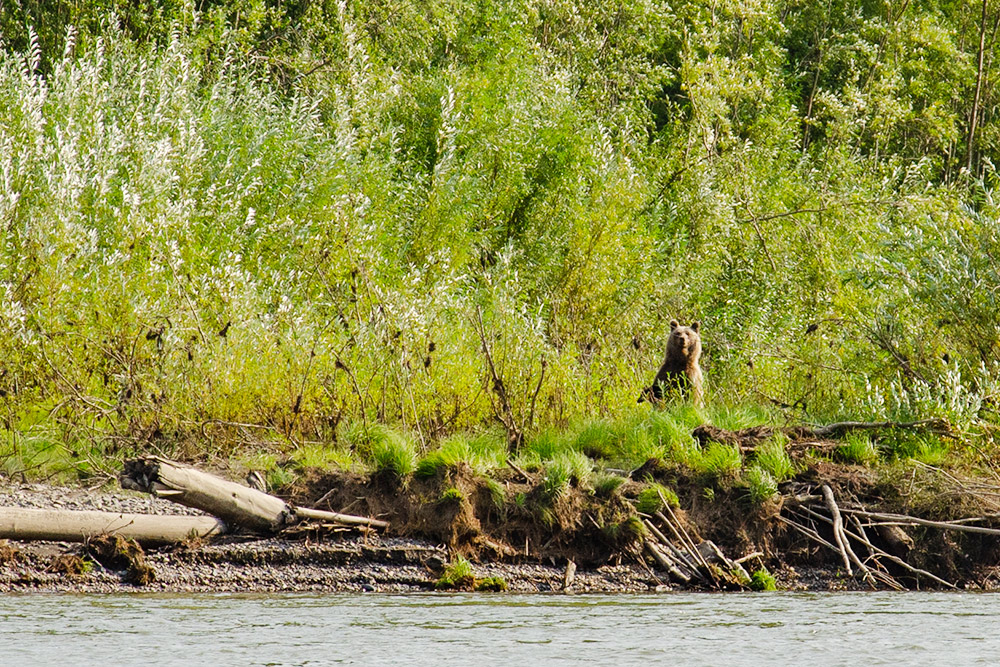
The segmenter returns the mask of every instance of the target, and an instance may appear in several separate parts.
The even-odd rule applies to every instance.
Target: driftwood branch
[[[830,486],[823,484],[821,490],[826,506],[832,517],[833,521],[832,527],[834,539],[842,558],[846,570],[849,575],[853,575],[851,563],[852,559],[849,557],[846,539],[844,538],[843,520],[831,489]]]
[[[878,557],[887,559],[918,576],[922,576],[937,582],[946,587],[957,589],[955,585],[923,569],[911,565],[902,559],[874,545],[867,538],[849,531],[845,530],[846,535],[864,544],[875,553]],[[809,514],[832,525],[832,519],[803,507]],[[814,533],[814,539],[832,549],[836,548]],[[802,527],[779,516],[780,520],[798,529]],[[857,510],[849,510],[843,507],[842,512],[857,512]]]
[[[878,525],[919,525],[963,532],[976,533],[1000,536],[1000,529],[996,529],[977,526],[968,525],[959,521],[949,522],[928,520],[901,514],[870,512],[865,510],[844,507],[843,511],[873,519],[888,522],[887,524],[874,524]]]

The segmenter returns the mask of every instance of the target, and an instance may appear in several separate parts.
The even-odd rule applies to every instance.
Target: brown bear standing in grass
[[[694,404],[700,406],[703,398],[703,378],[699,363],[702,348],[699,332],[699,322],[695,321],[690,327],[680,326],[676,320],[670,320],[671,330],[667,343],[665,358],[651,386],[644,388],[639,397],[638,402],[649,401],[655,404],[663,400],[664,394],[672,390],[689,391],[689,395]]]

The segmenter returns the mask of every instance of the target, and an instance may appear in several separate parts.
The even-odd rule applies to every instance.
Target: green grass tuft
[[[772,474],[768,471],[762,468],[757,464],[753,464],[744,471],[742,481],[746,486],[749,493],[750,500],[755,504],[761,504],[773,498],[778,493],[777,482]]]
[[[468,590],[473,588],[475,584],[475,576],[470,562],[459,555],[446,568],[442,575],[438,580],[434,586],[439,590],[455,590],[459,589]]]
[[[559,496],[572,484],[582,488],[589,488],[593,467],[593,461],[582,452],[570,450],[561,453],[545,462],[545,477],[543,481],[543,486],[546,496],[552,498]]]
[[[505,465],[507,454],[507,447],[502,438],[490,433],[474,436],[463,434],[457,434],[444,440],[438,448],[427,453],[417,464],[415,474],[421,477],[431,477],[448,468],[454,468],[461,463],[467,464],[475,473],[486,476],[489,472]]]
[[[412,439],[394,430],[381,425],[374,425],[366,429],[353,429],[348,432],[348,440],[370,463],[376,473],[390,473],[402,478],[415,471],[417,460],[416,446]]]
[[[600,498],[607,499],[611,498],[627,480],[623,477],[619,475],[611,473],[599,473],[594,476],[593,486],[595,495]]]
[[[614,424],[606,420],[586,422],[577,435],[573,444],[573,448],[594,459],[616,459],[620,453],[620,436]]]
[[[851,463],[869,466],[879,462],[879,453],[876,446],[869,436],[861,433],[848,433],[844,439],[844,444],[837,447],[834,453],[837,459],[846,463]]]
[[[754,463],[763,470],[768,472],[778,484],[795,476],[796,468],[786,451],[787,439],[782,434],[758,445],[754,454]]]
[[[743,465],[742,456],[738,446],[712,442],[706,449],[700,452],[693,462],[693,466],[696,471],[718,480],[735,478]]]
[[[675,492],[671,489],[657,483],[651,483],[639,493],[636,503],[636,510],[645,514],[651,514],[664,509],[664,500],[672,507],[679,507],[679,501]]]
[[[766,568],[762,568],[753,572],[749,584],[750,589],[756,591],[773,591],[777,590],[776,579]]]

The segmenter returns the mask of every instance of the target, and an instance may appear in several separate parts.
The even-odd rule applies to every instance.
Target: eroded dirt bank
[[[208,544],[193,543],[145,550],[142,570],[100,552],[99,544],[0,542],[0,591],[157,592],[249,592],[302,591],[411,592],[436,590],[449,563],[464,557],[471,564],[472,578],[461,586],[548,593],[565,590],[567,563],[577,564],[568,592],[649,592],[691,588],[717,590],[713,583],[674,579],[645,553],[641,495],[654,483],[676,491],[676,525],[697,540],[712,540],[730,560],[743,559],[745,571],[768,570],[780,589],[864,590],[889,588],[890,579],[907,588],[956,588],[990,590],[999,589],[1000,538],[993,534],[968,532],[923,525],[899,525],[892,531],[849,513],[858,507],[877,512],[895,512],[936,521],[976,518],[963,524],[993,527],[998,488],[927,466],[908,466],[876,472],[866,468],[820,462],[812,464],[780,487],[780,494],[769,502],[750,502],[745,488],[690,478],[680,469],[651,462],[612,489],[547,488],[541,476],[515,469],[499,479],[485,480],[461,465],[429,478],[366,477],[348,473],[313,473],[280,493],[296,504],[383,518],[392,523],[388,533],[303,531],[291,537],[228,536]],[[195,513],[168,501],[130,492],[5,482],[0,487],[0,504],[17,507],[54,507],[162,514]],[[872,549],[853,544],[861,560],[884,578],[848,575],[833,544],[831,528],[816,511],[819,486],[829,485],[844,508],[848,529],[863,532]],[[814,532],[814,537],[792,528],[792,524]]]

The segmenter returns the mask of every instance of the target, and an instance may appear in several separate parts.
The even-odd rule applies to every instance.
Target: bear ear
[[[700,323],[696,320],[691,326],[691,327],[695,332],[699,332]]]
[[[677,320],[672,320],[671,319],[670,324],[671,329],[675,329],[678,328],[679,324]]]

